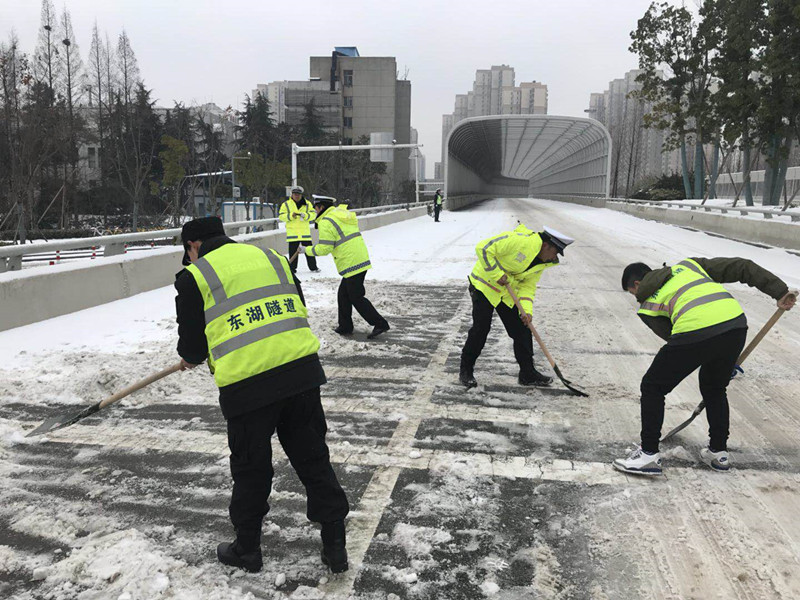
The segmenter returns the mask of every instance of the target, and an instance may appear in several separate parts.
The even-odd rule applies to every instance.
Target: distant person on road
[[[662,473],[659,445],[665,410],[665,396],[699,367],[699,382],[709,425],[709,444],[699,452],[701,460],[716,471],[728,471],[731,463],[727,448],[729,433],[729,408],[726,390],[746,341],[747,319],[740,305],[721,284],[739,282],[754,287],[777,300],[778,307],[789,310],[794,306],[796,298],[781,279],[749,260],[741,258],[687,258],[672,266],[653,270],[644,263],[632,263],[623,270],[621,288],[634,295],[639,304],[638,315],[646,325],[667,342],[657,354],[641,382],[641,445],[627,457],[613,461],[614,468],[628,473],[655,475]]]
[[[288,257],[293,257],[299,246],[310,246],[312,242],[310,224],[315,220],[315,213],[310,203],[303,196],[304,189],[300,186],[294,186],[291,191],[291,197],[282,204],[279,213],[279,219],[286,224],[286,237],[288,244]],[[319,272],[315,257],[306,255],[306,259],[309,270],[313,272]],[[296,258],[290,264],[292,272],[296,272],[298,259]]]
[[[366,276],[366,271],[372,268],[366,244],[360,233],[356,214],[348,210],[346,204],[335,206],[336,200],[332,197],[312,195],[313,205],[317,214],[316,221],[319,232],[319,244],[305,248],[306,255],[320,256],[332,253],[336,267],[342,278],[338,291],[338,327],[333,331],[344,336],[352,335],[354,329],[352,313],[353,306],[364,320],[374,328],[367,338],[372,339],[388,331],[390,327],[385,318],[380,315],[365,295],[364,281]]]
[[[220,543],[216,551],[220,563],[256,572],[262,569],[261,535],[263,518],[267,513],[273,475],[271,437],[276,430],[282,447],[306,490],[308,519],[321,524],[322,560],[335,573],[348,570],[344,521],[350,506],[332,467],[325,439],[327,425],[320,399],[320,386],[327,382],[317,354],[320,343],[309,327],[301,288],[290,269],[287,259],[273,250],[235,242],[226,236],[220,218],[207,216],[184,224],[181,235],[185,251],[183,264],[187,267],[176,276],[178,336],[178,351],[183,369],[192,369],[206,360],[219,388],[219,404],[226,420],[233,489],[229,512],[236,536],[232,543]]]
[[[532,335],[528,325],[532,317],[532,307],[538,281],[545,269],[558,265],[558,256],[573,239],[548,227],[537,233],[520,224],[515,230],[508,231],[482,241],[475,247],[478,260],[469,276],[469,291],[472,301],[472,324],[461,355],[459,380],[467,388],[475,387],[474,366],[483,349],[490,331],[494,311],[498,314],[509,336],[513,339],[514,354],[519,367],[518,383],[524,386],[546,386],[552,383],[552,378],[541,373],[534,367]],[[510,285],[527,311],[521,316],[506,288],[506,284]]]
[[[442,208],[443,202],[444,201],[441,188],[436,190],[434,198],[434,216],[435,222],[439,222],[439,215]]]

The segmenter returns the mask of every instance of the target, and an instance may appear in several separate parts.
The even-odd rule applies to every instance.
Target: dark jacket
[[[321,386],[326,380],[318,355],[314,354],[294,361],[219,389],[219,401],[223,414],[226,419],[252,411],[290,396]],[[199,364],[205,361],[208,355],[208,347],[205,330],[204,301],[194,278],[185,268],[176,275],[175,287],[178,293],[176,297],[176,310],[178,326],[178,354],[189,363]],[[199,253],[201,257],[226,244],[236,242],[225,236],[218,236],[202,242]],[[294,280],[301,301],[306,304],[299,281],[295,276]]]
[[[777,300],[784,296],[788,291],[788,287],[780,278],[748,259],[738,258],[693,258],[716,283],[744,283],[759,290]],[[728,321],[695,331],[672,335],[672,323],[668,317],[656,317],[648,315],[639,315],[643,322],[660,337],[672,345],[677,345],[698,342],[734,329],[747,328],[747,321],[744,314]],[[635,299],[641,303],[659,290],[672,276],[671,267],[664,267],[650,272],[641,280]]]

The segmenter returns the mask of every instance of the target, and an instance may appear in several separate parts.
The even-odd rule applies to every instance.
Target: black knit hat
[[[185,249],[184,256],[182,262],[183,266],[188,266],[190,262],[188,255],[187,243],[191,241],[202,241],[226,234],[220,217],[212,216],[192,220],[183,225],[181,233],[181,239]]]

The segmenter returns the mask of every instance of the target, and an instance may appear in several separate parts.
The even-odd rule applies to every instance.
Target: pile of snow
[[[190,600],[225,598],[253,598],[253,595],[228,585],[228,578],[215,569],[188,566],[184,561],[170,557],[154,547],[154,542],[137,530],[130,529],[106,534],[94,534],[81,539],[69,556],[39,571],[36,575],[43,578],[42,590],[48,590],[50,597],[79,597],[83,600],[98,600],[112,598],[119,600],[130,600],[161,597]]]

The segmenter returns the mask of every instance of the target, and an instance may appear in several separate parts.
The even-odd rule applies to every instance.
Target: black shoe
[[[246,571],[255,573],[261,571],[263,565],[261,549],[259,548],[251,552],[244,552],[238,544],[238,542],[220,543],[217,548],[217,556],[219,561],[226,565],[245,569]]]
[[[459,375],[459,379],[460,383],[468,389],[476,387],[478,386],[476,379],[475,379],[471,370],[461,370]]]
[[[367,339],[371,339],[375,338],[385,332],[389,331],[390,327],[388,323],[380,325],[376,325],[373,330],[367,337]]]
[[[321,559],[324,564],[329,567],[332,573],[341,573],[347,571],[349,567],[346,546],[346,541],[344,521],[341,520],[322,524],[322,529],[321,534],[323,545],[321,552]]]
[[[518,380],[519,384],[525,386],[539,386],[541,387],[548,386],[553,382],[553,378],[545,375],[539,372],[534,368],[531,373],[519,374]]]
[[[353,331],[353,329],[345,329],[340,326],[336,328],[335,327],[334,332],[340,335],[347,336],[352,335]]]
[[[318,268],[314,268],[316,269],[310,269],[311,272],[320,272],[322,271]]]

